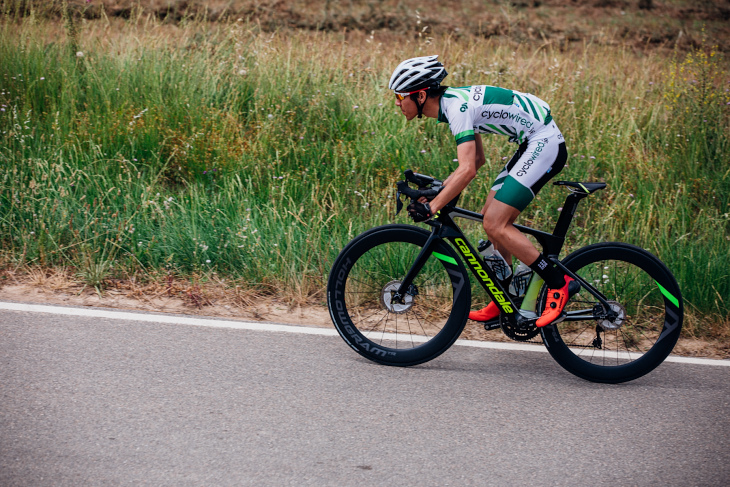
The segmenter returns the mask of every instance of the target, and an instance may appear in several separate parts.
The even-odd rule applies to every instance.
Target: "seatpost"
[[[571,223],[579,202],[579,201],[590,194],[587,193],[571,192],[567,197],[553,232],[554,236],[564,239],[566,237],[568,229]]]

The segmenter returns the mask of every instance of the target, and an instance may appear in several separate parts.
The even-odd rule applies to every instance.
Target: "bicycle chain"
[[[500,326],[504,334],[514,341],[518,341],[524,343],[543,344],[543,340],[530,340],[539,334],[539,329],[534,325],[526,328],[518,327],[513,327],[505,320]],[[602,342],[598,334],[591,344],[581,345],[583,344],[571,344],[571,347],[591,349],[602,349]],[[487,328],[485,324],[485,329],[489,330],[498,328],[496,327]],[[520,335],[522,332],[525,336]]]
[[[542,341],[532,341],[530,340],[539,334],[539,330],[534,324],[526,327],[514,326],[510,324],[507,320],[500,320],[500,325],[503,333],[511,339],[515,341],[531,343],[542,343]]]
[[[534,324],[527,327],[513,327],[507,320],[499,318],[483,323],[484,329],[488,331],[494,330],[500,328],[506,336],[515,341],[530,343],[542,344],[542,341],[530,340],[539,334],[539,330]]]

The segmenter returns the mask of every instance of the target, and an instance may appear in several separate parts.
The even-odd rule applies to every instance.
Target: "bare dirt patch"
[[[134,279],[111,281],[106,289],[100,292],[73,280],[67,272],[31,269],[23,272],[4,272],[0,278],[0,301],[85,307],[99,307],[116,309],[226,318],[247,321],[255,321],[332,328],[332,324],[325,303],[297,300],[285,300],[277,297],[226,285],[222,282],[191,283],[170,278],[161,282],[137,283]],[[681,337],[673,353],[680,356],[730,359],[730,340],[709,340],[697,338]],[[462,339],[507,342],[512,341],[499,330],[485,331],[480,324],[469,321],[461,335]],[[532,340],[539,343],[539,337]]]

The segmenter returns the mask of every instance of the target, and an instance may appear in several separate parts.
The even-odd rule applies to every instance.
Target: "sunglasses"
[[[400,93],[396,92],[395,94],[396,98],[400,101],[402,101],[408,96],[412,94],[422,92],[420,91],[425,91],[429,88],[425,88],[411,92],[404,93]]]

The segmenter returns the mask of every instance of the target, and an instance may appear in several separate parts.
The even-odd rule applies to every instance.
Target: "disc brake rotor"
[[[616,315],[615,319],[612,320],[608,319],[599,319],[598,322],[599,326],[605,330],[615,330],[621,327],[626,319],[626,309],[619,303],[615,301],[608,301],[611,309]]]
[[[414,305],[414,295],[409,291],[403,296],[402,303],[393,302],[393,297],[402,283],[399,281],[392,281],[385,285],[381,292],[380,301],[381,305],[390,312],[398,314],[406,313]]]

